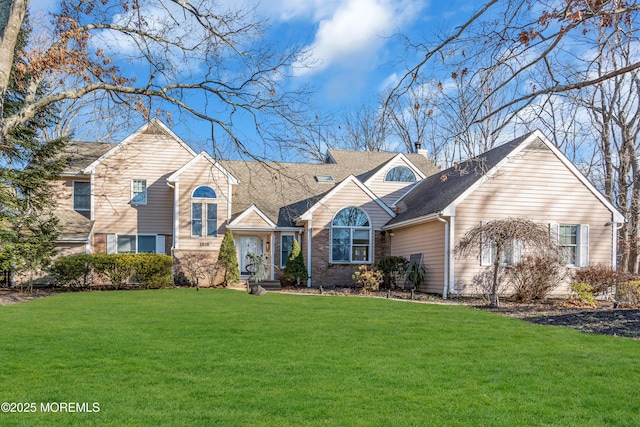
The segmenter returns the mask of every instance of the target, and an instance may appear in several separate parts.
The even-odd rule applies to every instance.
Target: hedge
[[[51,268],[51,272],[54,276],[58,285],[75,289],[87,288],[97,280],[108,286],[120,289],[129,284],[135,284],[142,288],[160,288],[172,285],[172,257],[166,255],[145,253],[137,254],[83,254],[61,257],[55,260]]]

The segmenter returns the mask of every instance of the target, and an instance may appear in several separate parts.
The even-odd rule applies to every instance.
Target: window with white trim
[[[131,205],[143,205],[147,204],[147,186],[146,179],[131,179]]]
[[[416,182],[416,177],[413,171],[409,167],[400,165],[402,166],[397,166],[393,168],[388,171],[385,177],[385,182]]]
[[[551,233],[557,241],[561,248],[562,263],[569,266],[584,267],[589,265],[589,226],[586,224],[551,224]]]
[[[292,252],[293,247],[294,235],[292,234],[282,234],[281,237],[280,251],[281,253],[281,267],[285,267],[288,260]]]
[[[331,232],[331,262],[336,263],[369,263],[371,251],[371,224],[367,215],[362,209],[355,207],[348,207],[339,211],[333,218]]]
[[[143,235],[137,234],[125,235],[107,234],[107,254],[118,253],[154,253],[165,254],[165,235]]]
[[[518,239],[513,239],[506,244],[502,249],[502,252],[500,256],[500,265],[514,265],[520,262],[522,257],[522,241]],[[497,254],[497,247],[496,243],[492,241],[493,242],[483,242],[481,250],[481,266],[489,266],[494,264]]]
[[[84,181],[73,181],[73,209],[81,213],[90,212],[91,206],[91,186],[90,182]]]
[[[199,186],[192,192],[192,198],[197,200],[191,202],[191,237],[218,237],[218,232],[217,203],[212,203],[211,200],[215,200],[216,194],[214,190],[207,186]]]

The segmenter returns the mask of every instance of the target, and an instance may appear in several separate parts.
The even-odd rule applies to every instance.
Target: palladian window
[[[363,210],[356,207],[348,207],[339,211],[335,216],[332,222],[331,235],[332,233],[331,258],[331,262],[336,263],[366,263],[370,262],[371,247],[371,224],[367,215]]]
[[[416,177],[412,170],[405,166],[396,166],[388,171],[385,177],[385,181],[390,182],[410,182],[408,183],[416,182]]]
[[[217,208],[217,203],[212,203],[217,196],[214,190],[207,186],[200,186],[194,190],[192,194],[191,213],[191,237],[217,237],[218,233]]]

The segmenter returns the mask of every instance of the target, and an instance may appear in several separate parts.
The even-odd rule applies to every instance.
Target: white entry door
[[[255,236],[239,236],[239,265],[241,274],[245,275],[250,273],[247,270],[247,266],[250,262],[249,257],[248,259],[247,254],[251,253],[258,254],[262,254],[262,240]]]

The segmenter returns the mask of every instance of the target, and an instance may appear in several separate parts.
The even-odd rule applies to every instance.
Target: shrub
[[[636,280],[616,284],[618,285],[616,287],[615,299],[617,303],[624,306],[633,307],[640,307],[640,280]]]
[[[417,289],[424,283],[426,277],[427,269],[425,265],[421,264],[416,261],[412,261],[408,266],[406,280],[413,285],[414,288]]]
[[[59,285],[73,287],[87,287],[93,277],[101,277],[109,284],[117,289],[123,288],[127,283],[135,282],[142,288],[156,288],[170,286],[172,282],[171,274],[172,258],[166,255],[145,253],[139,254],[113,254],[109,255],[101,254],[74,255],[60,258],[55,262],[52,271]]]
[[[555,259],[547,257],[539,257],[525,256],[520,262],[505,270],[506,277],[514,287],[516,301],[529,302],[546,298],[553,289],[559,286],[565,275],[565,269]]]
[[[222,285],[225,286],[232,285],[239,282],[240,278],[239,266],[232,231],[227,229],[221,244],[218,261],[221,264],[225,271]]]
[[[572,290],[576,295],[578,301],[591,305],[595,305],[595,296],[593,291],[593,287],[589,284],[584,282],[575,282],[570,285]]]
[[[383,275],[380,271],[373,269],[369,270],[366,265],[360,265],[352,275],[352,279],[353,279],[357,286],[362,287],[363,292],[367,293],[370,292],[377,291],[383,279]]]
[[[613,285],[615,285],[619,282],[625,282],[628,278],[626,273],[615,270],[605,265],[599,264],[595,264],[575,270],[573,278],[574,282],[580,282],[588,284],[592,287],[592,291],[595,296],[601,295],[607,293]]]
[[[295,280],[297,286],[299,286],[301,281],[306,281],[308,278],[308,274],[307,269],[304,263],[304,259],[301,250],[300,246],[295,238],[293,240],[293,244],[292,251],[287,261],[286,265],[284,269],[284,275],[286,279],[291,281]]]
[[[405,274],[409,266],[409,262],[407,258],[402,256],[386,256],[381,258],[376,267],[383,275],[383,279],[382,288],[395,288],[397,285],[397,279]]]
[[[73,255],[61,257],[55,260],[50,270],[54,277],[58,285],[75,289],[80,289],[88,287],[91,283],[92,265],[92,255],[86,254]]]

